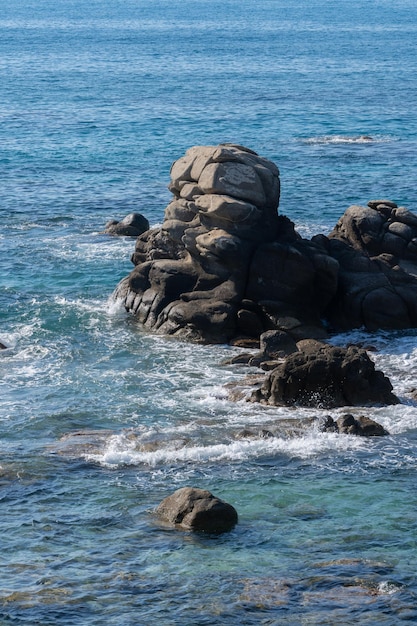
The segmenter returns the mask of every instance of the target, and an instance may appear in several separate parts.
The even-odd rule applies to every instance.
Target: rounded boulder
[[[238,516],[236,511],[233,506],[216,497],[210,491],[192,487],[185,487],[179,489],[169,496],[164,499],[158,506],[155,513],[164,521],[187,530],[211,533],[220,533],[229,531],[237,524]]]

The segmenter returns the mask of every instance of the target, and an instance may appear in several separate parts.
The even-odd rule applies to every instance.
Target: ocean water
[[[169,167],[188,147],[230,141],[250,147],[280,166],[282,187],[280,212],[289,216],[304,236],[329,232],[348,205],[385,197],[416,212],[417,130],[417,6],[410,0],[258,0],[185,0],[179,4],[162,0],[13,0],[0,8],[0,341],[9,347],[0,352],[0,533],[1,541],[0,624],[71,626],[212,625],[394,625],[417,620],[417,405],[410,392],[417,384],[417,330],[367,335],[362,329],[333,338],[335,342],[363,341],[376,347],[371,356],[389,377],[402,403],[396,407],[355,408],[382,423],[391,434],[378,440],[320,433],[311,424],[319,410],[274,408],[230,401],[227,386],[257,371],[222,363],[238,350],[227,346],[195,346],[146,333],[110,297],[118,281],[130,271],[134,240],[102,235],[105,222],[138,210],[154,225],[161,222],[168,199]],[[163,497],[185,484],[207,488],[236,507],[240,522],[232,532],[216,537],[171,530],[160,525],[152,512]],[[238,438],[243,428],[272,430],[275,438]]]

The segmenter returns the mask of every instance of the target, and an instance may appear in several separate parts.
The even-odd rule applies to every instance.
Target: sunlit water
[[[195,346],[147,334],[109,298],[118,281],[129,272],[134,240],[102,235],[105,222],[139,210],[155,225],[163,220],[170,164],[190,146],[230,141],[244,144],[277,163],[283,184],[280,211],[290,217],[304,236],[329,232],[348,205],[385,197],[416,211],[417,130],[415,110],[417,9],[411,1],[302,2],[298,0],[149,2],[144,0],[17,1],[0,11],[0,271],[0,340],[9,347],[0,352],[0,445],[1,549],[0,623],[55,625],[240,625],[395,624],[417,620],[416,542],[417,520],[417,409],[410,390],[417,386],[417,331],[367,334],[360,330],[333,338],[336,343],[365,342],[376,347],[371,356],[389,377],[402,404],[393,407],[355,408],[355,415],[368,414],[390,431],[387,438],[365,439],[321,433],[314,423],[321,411],[264,407],[243,400],[231,402],[228,385],[257,370],[222,363],[238,350],[225,346]],[[214,538],[163,528],[152,512],[163,497],[185,484],[207,488],[236,507],[240,522],[232,532]],[[271,430],[274,438],[240,438],[244,428]]]

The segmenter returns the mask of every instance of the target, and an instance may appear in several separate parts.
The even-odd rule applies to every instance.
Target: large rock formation
[[[250,150],[239,145],[223,144],[218,146],[192,148],[172,166],[170,188],[175,198],[167,206],[162,226],[147,231],[138,237],[132,258],[135,268],[117,287],[115,294],[145,327],[158,332],[198,341],[224,343],[242,337],[258,339],[264,331],[279,330],[288,334],[295,341],[306,338],[325,338],[327,329],[343,330],[364,326],[369,329],[417,327],[417,216],[389,201],[371,201],[368,207],[350,207],[329,236],[317,235],[310,240],[302,239],[288,218],[278,215],[280,188],[279,172],[274,164]]]
[[[338,263],[328,255],[321,243],[303,240],[294,230],[294,225],[285,217],[278,216],[280,188],[279,172],[274,164],[242,146],[225,144],[213,147],[193,147],[172,166],[170,188],[175,197],[165,210],[165,218],[161,227],[148,231],[139,237],[132,258],[135,268],[119,285],[115,293],[146,327],[159,332],[205,342],[226,342],[240,335],[257,338],[265,330],[280,328],[298,337],[322,335],[321,315],[336,292]]]

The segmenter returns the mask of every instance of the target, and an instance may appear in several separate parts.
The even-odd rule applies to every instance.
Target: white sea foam
[[[325,144],[359,144],[382,143],[394,140],[390,137],[386,136],[372,136],[364,134],[351,136],[339,135],[329,135],[306,138],[301,140],[303,143],[316,145]]]
[[[122,434],[110,437],[102,451],[98,453],[84,455],[87,460],[111,467],[117,467],[121,465],[144,465],[152,467],[182,463],[200,464],[204,463],[248,461],[268,457],[284,457],[306,459],[328,452],[365,449],[367,444],[364,439],[352,437],[341,437],[333,434],[311,432],[302,437],[296,438],[282,438],[278,437],[240,440],[209,445],[193,445],[189,444],[178,447],[174,444],[149,451],[138,449],[138,443]]]

